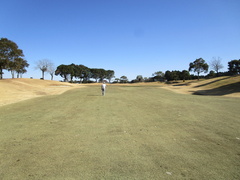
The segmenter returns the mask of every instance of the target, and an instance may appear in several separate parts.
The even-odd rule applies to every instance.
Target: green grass
[[[25,101],[10,105],[0,107],[0,179],[5,180],[12,179],[58,179],[145,179],[197,179],[236,180],[240,179],[240,123],[239,98],[228,98],[213,96],[199,96],[178,94],[156,87],[143,86],[139,87],[121,86],[108,86],[106,96],[101,96],[100,87],[96,86],[71,90],[61,95],[43,97]]]

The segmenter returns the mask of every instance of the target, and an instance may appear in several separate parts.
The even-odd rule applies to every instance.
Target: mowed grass
[[[160,88],[156,86],[109,86],[105,97],[101,96],[100,86],[90,86],[69,91],[61,95],[49,96],[38,98],[0,107],[0,179],[4,180],[13,179],[57,179],[135,179],[197,179],[236,180],[240,179],[240,98],[228,98],[213,96],[202,96],[177,94]]]

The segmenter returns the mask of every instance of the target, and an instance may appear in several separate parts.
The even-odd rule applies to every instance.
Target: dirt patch
[[[29,79],[19,78],[21,79],[6,79],[0,80],[0,106],[9,104],[17,102],[24,100],[42,96],[49,95],[55,95],[63,93],[71,89],[76,88],[85,87],[81,85],[71,84],[63,82],[45,80]]]

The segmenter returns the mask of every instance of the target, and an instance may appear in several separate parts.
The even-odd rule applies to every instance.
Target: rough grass
[[[190,93],[196,95],[202,95],[221,96],[236,97],[240,97],[240,76],[238,75],[236,76],[226,76],[218,77],[210,79],[201,79],[200,81],[196,80],[187,80],[186,82],[178,81],[171,82],[170,89],[174,90],[175,88],[176,92],[184,92],[190,94]]]
[[[239,99],[210,96],[198,96],[178,94],[160,88],[141,85],[141,87],[121,86],[109,86],[105,97],[100,96],[100,87],[94,86],[72,90],[60,95],[37,98],[10,105],[0,107],[0,179],[107,179],[199,179],[203,180],[215,179],[220,180],[233,179],[240,179],[240,124]]]

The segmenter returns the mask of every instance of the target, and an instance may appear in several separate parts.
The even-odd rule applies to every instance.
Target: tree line
[[[209,66],[204,59],[200,58],[199,58],[192,62],[190,62],[188,70],[178,71],[180,70],[169,71],[168,69],[164,74],[162,71],[158,71],[152,74],[152,77],[148,78],[147,77],[143,78],[142,75],[138,75],[135,79],[131,81],[132,83],[137,82],[141,82],[168,81],[184,80],[183,81],[190,79],[195,79],[206,78],[212,78],[214,77],[226,75],[227,76],[232,75],[236,75],[240,74],[240,59],[238,60],[233,60],[228,62],[228,71],[226,72],[220,72],[220,69],[224,68],[221,62],[221,58],[217,57],[219,58],[214,57],[210,63],[210,65],[213,70],[212,70],[205,76],[200,76],[201,73],[207,73],[209,68]],[[191,74],[189,73],[192,71],[198,74],[197,75]]]
[[[89,68],[86,66],[79,64],[81,65],[77,65],[72,63],[73,64],[68,65],[64,65],[64,64],[58,66],[55,72],[55,75],[59,75],[65,80],[63,81],[68,81],[73,82],[73,78],[79,79],[81,83],[82,82],[90,82],[91,77],[92,78],[95,79],[95,82],[100,82],[106,79],[110,82],[113,77],[115,72],[113,70],[109,70],[94,68]]]
[[[90,79],[95,79],[95,82],[104,81],[102,80],[107,79],[110,83],[115,74],[114,70],[109,70],[94,68],[89,68],[83,65],[78,65],[74,64],[66,65],[62,64],[55,68],[52,62],[48,60],[44,59],[36,62],[36,69],[42,70],[42,79],[44,79],[44,73],[48,72],[51,76],[52,81],[54,75],[58,76],[59,75],[66,81],[73,82],[73,78],[79,79],[79,82],[90,82]],[[29,66],[28,62],[24,59],[24,55],[22,50],[18,48],[18,45],[14,42],[5,38],[0,38],[0,79],[2,79],[4,74],[3,70],[10,71],[13,79],[16,73],[17,74],[17,78],[22,77],[22,74],[26,73]],[[148,78],[146,77],[144,78],[140,75],[130,82],[155,81],[165,81],[195,79],[199,79],[201,73],[208,73],[209,66],[203,58],[199,58],[194,61],[190,62],[188,70],[179,71],[177,70],[173,71],[169,71],[169,70],[164,73],[160,71],[153,73],[152,77]],[[224,67],[221,63],[221,58],[215,58],[209,63],[212,69],[206,77],[213,77],[223,75],[236,75],[240,74],[240,60],[232,60],[228,62],[228,72],[219,72]],[[129,82],[127,77],[123,75],[119,78],[115,78],[115,82],[119,82],[124,83]],[[196,72],[197,76],[193,75],[189,75],[191,71]]]

